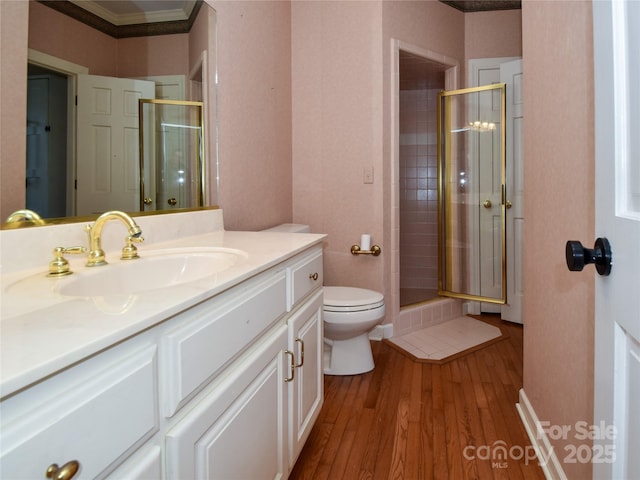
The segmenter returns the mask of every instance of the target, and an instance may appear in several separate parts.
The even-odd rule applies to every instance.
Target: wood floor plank
[[[393,388],[394,377],[401,374],[403,359],[390,354],[386,370],[380,372],[380,381],[376,383],[378,394],[376,401],[373,405],[375,409],[375,417],[362,460],[359,478],[376,478],[376,474],[379,463],[387,463],[386,456],[390,457],[394,440],[393,435],[395,431],[394,424],[397,403],[399,398],[399,392]],[[367,406],[372,405],[371,401],[367,401]]]
[[[434,478],[434,459],[435,455],[434,448],[434,433],[433,426],[434,422],[433,407],[432,382],[433,374],[431,365],[423,364],[422,369],[422,404],[420,420],[421,426],[421,432],[419,449],[422,459],[422,469],[421,467],[422,476],[416,478]]]
[[[345,456],[338,454],[346,451],[347,455],[351,446],[350,439],[353,439],[350,435],[345,433],[351,414],[350,409],[340,408],[337,415],[334,420],[332,430],[324,450],[320,463],[316,472],[316,478],[321,479],[332,479],[332,470],[337,467],[340,473],[344,468]],[[352,376],[347,390],[343,400],[345,405],[351,405],[355,402],[355,398],[359,388],[361,377],[357,376]]]
[[[462,458],[459,437],[459,426],[455,406],[451,363],[442,365],[442,384],[444,399],[444,412],[446,427],[445,432],[448,470],[450,478],[463,479]]]
[[[384,397],[386,401],[380,405],[379,409],[383,415],[380,423],[381,429],[385,433],[379,444],[379,448],[375,464],[374,479],[387,480],[391,468],[393,452],[393,447],[395,440],[391,434],[397,429],[395,427],[398,422],[398,406],[400,402],[402,390],[399,383],[403,377],[403,373],[406,368],[410,368],[411,362],[407,357],[403,356],[397,363],[396,371],[389,375],[388,390],[388,394]]]
[[[337,478],[351,479],[364,478],[361,474],[361,467],[368,442],[362,439],[368,439],[373,425],[375,421],[375,409],[363,408],[359,421],[358,429],[356,432],[355,440],[350,452],[349,461],[346,466],[342,477],[338,476]]]
[[[504,339],[441,364],[419,363],[383,342],[371,342],[376,366],[374,371],[358,376],[325,376],[325,404],[304,448],[289,478],[317,480],[392,479],[396,480],[520,479],[543,480],[544,476],[536,459],[524,458],[524,448],[532,449],[515,407],[522,384],[522,326],[498,322],[493,315],[486,319],[509,333]]]

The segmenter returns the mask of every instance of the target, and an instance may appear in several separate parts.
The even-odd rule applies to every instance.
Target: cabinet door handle
[[[284,353],[290,357],[290,367],[291,376],[287,378],[284,379],[285,382],[290,382],[294,380],[295,372],[295,364],[294,353],[286,349]]]
[[[80,466],[78,461],[73,460],[60,467],[54,463],[49,466],[46,471],[46,477],[56,480],[70,480],[77,472]]]
[[[295,369],[303,366],[304,362],[304,342],[301,338],[296,338],[295,342],[300,344],[300,363],[294,365]]]
[[[318,280],[319,276],[317,272],[312,273],[314,274],[309,274],[309,278],[315,281]]]

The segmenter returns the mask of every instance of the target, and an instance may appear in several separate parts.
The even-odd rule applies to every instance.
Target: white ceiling
[[[69,0],[74,4],[100,17],[116,26],[182,20],[187,20],[196,3],[196,0]]]

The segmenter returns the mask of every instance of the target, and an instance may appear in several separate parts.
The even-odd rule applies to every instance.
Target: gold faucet
[[[135,239],[136,242],[142,242],[141,229],[129,215],[120,211],[109,211],[104,213],[91,225],[86,225],[86,230],[89,236],[90,249],[86,266],[91,267],[104,265],[107,263],[105,259],[105,253],[101,247],[101,236],[102,230],[106,222],[110,220],[120,220],[128,227],[127,247],[131,243],[129,238]],[[131,255],[126,258],[138,258],[138,255]]]
[[[14,212],[6,219],[6,223],[21,222],[28,222],[32,223],[36,225],[44,225],[45,223],[40,216],[35,212],[31,210],[27,209],[22,209]]]

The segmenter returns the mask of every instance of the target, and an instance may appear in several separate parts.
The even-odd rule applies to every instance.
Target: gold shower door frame
[[[151,211],[183,209],[204,206],[205,192],[205,145],[204,102],[154,99],[139,99],[139,135],[140,181],[140,211]],[[178,138],[179,148],[172,153],[179,158],[169,159],[162,146],[162,130],[173,129],[173,135]],[[184,185],[180,194],[170,196],[168,205],[164,205],[164,199],[159,196],[165,192],[166,184],[174,183]],[[163,112],[166,110],[173,123],[162,125]],[[160,195],[158,184],[163,184]]]
[[[438,200],[438,287],[440,295],[495,304],[506,304],[506,187],[505,183],[506,155],[506,84],[500,83],[452,91],[443,91],[438,96],[437,108]],[[493,220],[491,241],[482,243],[482,226],[488,223],[481,215],[487,215],[491,211],[499,212],[499,220]],[[489,181],[494,193],[482,191],[480,178],[482,166],[488,159],[491,172]],[[481,275],[491,275],[495,286],[492,296],[483,292]],[[481,144],[490,134],[491,158],[482,157],[483,150]],[[487,263],[489,259],[493,266],[489,273],[482,271],[481,262]],[[482,258],[482,252],[491,251],[490,258]],[[495,152],[495,146],[499,146],[499,152]],[[488,104],[491,108],[483,108]]]

